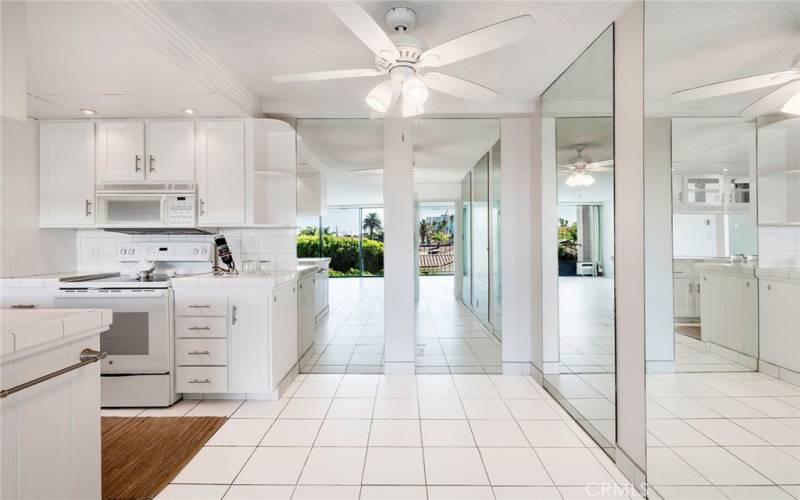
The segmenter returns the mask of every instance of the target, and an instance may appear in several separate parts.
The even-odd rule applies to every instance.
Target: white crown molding
[[[246,88],[223,65],[218,62],[187,34],[164,15],[154,3],[149,0],[112,0],[112,4],[125,16],[135,22],[142,31],[147,34],[149,42],[191,75],[200,81],[210,85],[214,90],[234,103],[250,116],[261,116],[261,106],[258,99]]]

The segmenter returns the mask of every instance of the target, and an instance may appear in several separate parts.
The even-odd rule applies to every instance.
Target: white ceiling
[[[272,83],[270,77],[279,74],[349,68],[374,68],[374,56],[333,14],[323,2],[244,2],[188,1],[184,2],[164,2],[159,5],[170,19],[204,43],[208,50],[236,74],[248,89],[260,98],[266,113],[309,117],[366,115],[369,110],[363,100],[368,91],[380,81],[380,77],[318,82],[283,84]],[[475,81],[498,90],[503,97],[490,105],[478,105],[437,93],[425,104],[429,113],[526,113],[531,111],[531,100],[537,97],[579,53],[629,5],[629,1],[606,1],[576,2],[365,1],[360,3],[382,27],[384,14],[391,6],[406,5],[417,11],[417,27],[412,32],[432,46],[492,23],[523,14],[531,14],[537,23],[531,38],[507,47],[441,68],[442,72]]]
[[[580,144],[584,146],[582,154],[595,162],[613,159],[613,119],[609,117],[576,117],[572,118],[557,118],[556,124],[557,164],[566,164],[577,155],[575,147]]]
[[[649,112],[677,115],[733,116],[766,93],[758,90],[727,97],[714,98],[682,103],[667,103],[670,94],[680,90],[736,78],[789,69],[792,57],[800,51],[800,3],[796,0],[781,1],[653,1],[645,3],[645,58],[646,98]]]
[[[730,174],[747,174],[754,165],[756,138],[755,124],[738,119],[694,118],[684,118],[672,120],[672,168],[679,172],[719,174],[724,172]]]
[[[136,24],[108,2],[27,2],[28,75],[29,115],[40,118],[83,118],[79,108],[89,108],[99,112],[98,118],[125,117],[158,117],[183,116],[183,108],[195,108],[204,116],[243,116],[242,110],[213,90],[211,86],[185,71],[136,28]]]

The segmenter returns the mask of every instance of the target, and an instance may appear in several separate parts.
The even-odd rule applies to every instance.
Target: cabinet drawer
[[[176,362],[178,366],[187,365],[227,365],[227,343],[226,339],[176,339]]]
[[[178,367],[176,370],[176,392],[181,393],[202,393],[227,392],[227,367]]]
[[[224,317],[176,317],[175,322],[176,338],[223,338],[227,337],[227,319]]]
[[[181,316],[226,316],[227,312],[227,297],[213,297],[205,295],[178,295],[175,299],[175,303],[176,315]]]

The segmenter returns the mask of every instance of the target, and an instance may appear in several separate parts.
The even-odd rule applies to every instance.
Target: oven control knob
[[[198,255],[199,251],[198,247],[193,249],[193,254],[196,255]]]
[[[206,255],[208,252],[209,251],[205,248],[203,248],[202,251],[202,255]]]
[[[123,248],[120,251],[121,255],[126,255],[127,253],[127,249]]]
[[[135,249],[131,248],[129,248],[128,251],[129,254],[132,255],[135,253]]]

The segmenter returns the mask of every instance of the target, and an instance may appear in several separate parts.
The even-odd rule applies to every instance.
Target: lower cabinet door
[[[179,366],[176,370],[176,392],[181,393],[213,393],[228,392],[228,378],[227,367],[222,366],[218,367],[194,366]]]
[[[271,296],[266,289],[252,289],[247,291],[231,293],[228,298],[229,305],[228,316],[229,326],[228,353],[229,387],[231,393],[264,393],[270,391],[269,368],[269,343],[270,339],[269,306],[268,301]]]

